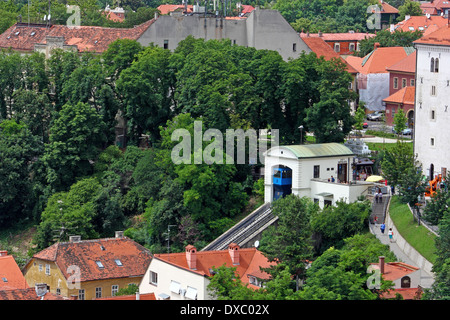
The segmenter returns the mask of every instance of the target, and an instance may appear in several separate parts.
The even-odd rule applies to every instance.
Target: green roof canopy
[[[342,144],[338,143],[325,143],[321,144],[298,145],[284,146],[280,146],[280,148],[284,148],[290,151],[298,158],[313,158],[326,157],[349,156],[353,156],[355,155],[349,148]]]

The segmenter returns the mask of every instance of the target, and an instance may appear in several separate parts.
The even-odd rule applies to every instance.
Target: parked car
[[[412,135],[412,129],[410,128],[406,128],[402,131],[402,135]],[[395,129],[393,128],[392,127],[392,132],[396,134],[397,133]]]
[[[383,113],[379,111],[374,111],[376,112],[367,115],[367,120],[375,121],[379,121],[383,120],[384,113],[383,115]]]

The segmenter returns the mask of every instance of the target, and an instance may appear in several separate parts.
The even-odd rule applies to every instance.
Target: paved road
[[[399,261],[406,263],[413,266],[418,267],[400,248],[395,242],[390,242],[386,231],[383,235],[380,230],[380,224],[375,224],[377,225],[370,224],[371,231],[375,234],[380,241],[382,243],[390,246],[390,250],[395,254]],[[421,286],[425,288],[430,288],[434,281],[433,277],[422,269],[421,272]]]

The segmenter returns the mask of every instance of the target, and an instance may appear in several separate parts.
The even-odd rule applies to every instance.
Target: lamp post
[[[303,127],[304,129],[303,125],[300,125],[298,128],[300,129],[301,135],[301,139],[300,144],[303,144],[302,134],[303,132]]]

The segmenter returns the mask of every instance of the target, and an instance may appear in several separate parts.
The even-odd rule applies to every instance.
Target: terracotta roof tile
[[[382,100],[385,102],[392,103],[405,104],[414,105],[415,97],[415,87],[413,86],[408,86],[399,90],[390,96]]]
[[[381,5],[381,13],[399,13],[398,9],[387,3],[382,0],[379,0],[379,4]]]
[[[384,263],[384,272],[382,275],[383,279],[391,281],[394,281],[419,270],[419,268],[412,266],[402,262],[392,262],[388,263]],[[371,265],[378,266],[379,266],[379,263],[371,263]]]
[[[5,256],[0,256],[0,290],[21,289],[25,289],[29,287],[21,271],[12,255],[7,255]]]
[[[441,45],[450,46],[450,26],[447,24],[435,31],[413,42],[416,44],[422,44]]]
[[[92,300],[137,300],[136,295],[124,295],[122,296],[106,297],[100,298],[96,298]],[[146,294],[141,293],[139,296],[139,300],[156,300],[155,294],[153,293],[144,293]]]
[[[184,9],[185,6],[182,4],[183,5],[167,4],[165,4],[158,6],[158,8],[157,8],[163,16],[164,15],[169,14],[169,13],[179,9]],[[187,5],[187,10],[188,12],[192,12],[193,10],[193,5]]]
[[[319,57],[323,56],[325,60],[330,60],[333,58],[339,59],[343,61],[347,66],[347,71],[350,73],[355,73],[359,72],[345,60],[328,45],[323,39],[315,37],[304,37],[306,38],[302,38],[302,39],[309,48]]]
[[[0,35],[0,48],[11,48],[18,51],[34,51],[34,44],[46,44],[46,36],[59,37],[64,37],[66,45],[76,45],[79,52],[90,51],[100,53],[106,50],[110,43],[118,39],[124,39],[124,38],[137,40],[142,34],[155,21],[153,19],[132,28],[109,28],[90,26],[69,27],[65,25],[52,25],[48,27],[43,25],[31,24],[29,27],[27,23],[17,23],[9,28],[4,33]]]
[[[239,275],[242,282],[249,284],[249,279],[248,275],[256,276],[261,279],[269,279],[269,274],[260,271],[260,267],[267,268],[276,264],[273,262],[269,262],[263,254],[255,248],[239,248],[239,265],[233,265],[228,248],[227,250],[207,251],[196,251],[196,270],[189,269],[186,257],[186,253],[154,254],[154,258],[190,271],[205,276],[211,276],[211,267],[219,267],[225,264],[228,267],[236,267],[236,271]]]
[[[125,238],[109,238],[83,241],[58,243],[51,246],[34,255],[33,258],[45,260],[54,261],[67,279],[71,275],[67,272],[68,266],[75,265],[80,268],[80,281],[86,281],[104,279],[128,277],[138,277],[144,275],[151,260],[151,254],[147,249],[130,239]],[[97,265],[98,260],[102,265]]]
[[[377,36],[375,34],[367,33],[354,32],[342,33],[321,33],[320,35],[317,33],[306,33],[302,32],[301,31],[300,36],[303,40],[303,38],[312,37],[317,38],[317,37],[321,38],[325,41],[360,41],[364,39],[373,37]]]
[[[448,22],[447,18],[440,16],[430,16],[429,18],[425,16],[412,16],[407,20],[401,21],[394,26],[394,30],[410,31],[423,30],[423,36],[427,35],[439,28],[447,24]]]
[[[41,300],[41,296],[40,298],[36,293],[35,288],[26,288],[28,289],[23,289],[7,290],[1,291],[0,289],[0,301],[3,300]],[[43,300],[65,300],[64,298],[55,294],[48,292],[43,296]]]
[[[415,300],[420,299],[422,292],[423,291],[419,288],[401,288],[397,289],[392,289],[382,294],[382,297],[386,299],[391,299],[396,298],[396,293],[400,294],[403,298],[405,300]]]
[[[413,53],[404,58],[398,62],[388,67],[387,66],[387,70],[393,72],[391,71],[410,73],[415,73],[416,67],[416,51],[413,52]]]
[[[413,49],[406,47],[378,47],[363,58],[356,57],[352,56],[347,57],[346,61],[361,73],[365,74],[376,73],[386,73],[388,72],[386,68],[398,62],[413,52]]]

